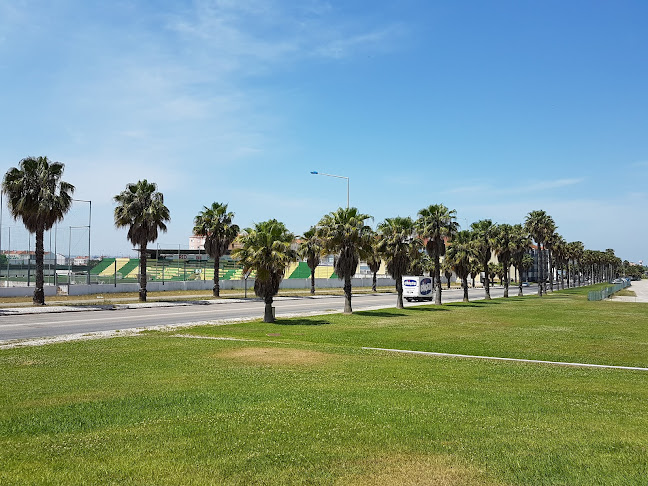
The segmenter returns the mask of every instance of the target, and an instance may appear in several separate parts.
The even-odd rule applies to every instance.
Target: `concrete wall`
[[[0,297],[29,297],[33,296],[35,287],[33,285],[29,287],[25,286],[9,287],[0,287]],[[47,298],[48,297],[55,296],[57,292],[57,287],[53,286],[44,286],[44,293]]]
[[[69,295],[82,295],[129,292],[137,292],[140,284],[134,283],[119,284],[93,284],[89,285],[79,284],[69,286]],[[163,284],[159,282],[148,282],[147,291],[206,290],[211,290],[214,282],[210,280],[204,281],[194,280],[196,281],[170,281]],[[310,279],[284,279],[281,283],[280,288],[285,289],[310,289]],[[337,288],[342,288],[344,281],[337,279],[315,279],[316,289]],[[244,290],[246,281],[241,280],[220,280],[220,288],[224,290]],[[372,278],[352,278],[352,287],[372,287]],[[395,281],[390,278],[377,278],[377,286],[395,286]],[[248,279],[247,284],[248,290],[253,291],[254,285],[254,279]],[[62,285],[62,294],[67,291],[67,285]]]

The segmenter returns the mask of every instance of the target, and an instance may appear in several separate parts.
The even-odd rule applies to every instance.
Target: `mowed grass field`
[[[648,480],[648,371],[565,367],[554,365],[398,354],[361,349],[373,347],[629,366],[648,367],[648,306],[642,303],[586,302],[586,289],[557,292],[541,299],[533,297],[357,313],[351,316],[335,315],[233,325],[198,327],[172,333],[153,332],[137,336],[0,351],[0,484],[283,484],[588,485],[646,485]]]

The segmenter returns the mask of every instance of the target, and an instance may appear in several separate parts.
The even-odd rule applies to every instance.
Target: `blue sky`
[[[552,215],[566,240],[582,240],[591,249],[613,248],[622,259],[647,261],[648,153],[648,4],[644,1],[369,1],[267,0],[163,1],[0,0],[0,169],[3,173],[27,155],[45,155],[66,164],[65,179],[77,186],[76,198],[93,200],[93,254],[116,254],[130,251],[125,231],[113,229],[113,197],[130,182],[144,177],[157,183],[172,214],[169,231],[158,239],[161,246],[187,246],[194,215],[213,201],[227,202],[242,228],[274,216],[299,235],[326,213],[346,204],[346,184],[341,180],[309,174],[313,170],[350,177],[351,204],[374,217],[374,225],[387,217],[411,215],[429,204],[442,203],[455,210],[462,227],[483,218],[510,223],[522,222],[529,211],[542,208]]]

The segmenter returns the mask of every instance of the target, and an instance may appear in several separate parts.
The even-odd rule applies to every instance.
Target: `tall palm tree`
[[[469,301],[468,290],[468,277],[472,271],[472,267],[471,260],[474,258],[475,254],[470,231],[465,230],[458,231],[450,242],[446,252],[446,260],[461,280],[464,293],[463,299],[464,303]]]
[[[511,240],[512,244],[512,250],[511,257],[513,264],[517,269],[519,275],[519,279],[518,283],[519,287],[518,296],[523,296],[523,272],[525,269],[524,261],[526,257],[530,257],[528,254],[531,244],[531,240],[529,234],[521,224],[517,224],[512,226],[512,236]],[[533,264],[533,260],[531,260],[531,265]]]
[[[480,273],[482,269],[482,265],[479,259],[474,247],[474,242],[473,245],[473,255],[474,255],[471,259],[471,272],[472,288],[476,288],[476,278]],[[471,231],[471,242],[474,236]]]
[[[235,213],[227,211],[228,205],[223,203],[213,202],[211,207],[204,206],[203,210],[194,218],[194,226],[193,231],[195,235],[206,237],[204,246],[207,254],[214,259],[214,275],[213,296],[220,297],[219,274],[220,260],[221,256],[225,255],[229,246],[238,235],[239,231],[238,225],[232,223]]]
[[[73,185],[61,180],[64,169],[64,164],[57,162],[52,162],[46,157],[28,157],[19,161],[19,168],[14,167],[9,169],[5,175],[2,184],[2,190],[8,197],[8,208],[15,221],[20,217],[28,231],[36,234],[36,283],[32,302],[37,305],[45,305],[44,284],[44,232],[50,229],[56,222],[61,221],[72,205],[72,195],[75,189]]]
[[[447,289],[449,290],[451,287],[451,280],[453,272],[453,268],[451,264],[447,259],[447,249],[446,251],[446,257],[444,257],[444,259],[441,263],[441,268],[446,279]]]
[[[335,263],[335,271],[339,278],[344,280],[344,289],[345,297],[344,314],[352,314],[351,297],[352,288],[351,279],[355,273],[361,257],[367,255],[371,242],[372,229],[364,222],[372,216],[358,212],[358,208],[352,207],[350,208],[341,208],[322,217],[318,224],[316,234],[321,237],[324,243],[324,252],[330,254],[338,254]]]
[[[435,304],[441,305],[441,284],[440,275],[441,271],[440,258],[445,255],[446,245],[446,241],[452,238],[458,230],[458,224],[456,221],[456,210],[450,210],[442,204],[435,204],[422,209],[418,213],[418,218],[416,222],[416,228],[420,237],[425,241],[425,248],[434,263],[435,295]]]
[[[377,235],[374,236],[376,237],[372,237],[365,259],[367,264],[369,268],[372,273],[372,291],[375,292],[377,291],[376,284],[377,286],[377,273],[380,269],[382,262],[382,257],[378,250],[378,244],[381,238]]]
[[[165,206],[163,194],[157,191],[157,185],[144,179],[137,182],[127,184],[126,189],[114,197],[114,201],[118,204],[114,211],[114,223],[117,228],[128,227],[127,239],[134,245],[138,246],[140,255],[139,300],[144,303],[147,298],[147,278],[146,274],[147,252],[148,243],[153,242],[158,238],[158,232],[167,230],[166,223],[170,221],[169,209]]]
[[[377,247],[378,251],[384,258],[386,262],[386,269],[389,274],[394,279],[397,292],[397,308],[403,309],[403,291],[402,278],[406,273],[410,266],[411,260],[411,243],[414,238],[415,229],[414,223],[410,217],[397,217],[393,218],[388,218],[377,227],[380,238]]]
[[[556,278],[558,282],[558,286],[564,290],[565,280],[565,263],[567,256],[567,246],[566,242],[562,236],[556,234],[556,237],[553,243],[553,252],[554,262],[556,270]],[[560,275],[560,279],[558,281],[558,274]]]
[[[527,216],[525,222],[526,229],[536,242],[538,249],[538,295],[542,296],[545,291],[546,268],[546,264],[543,253],[545,249],[543,246],[555,229],[555,225],[552,218],[544,210],[536,210],[530,212]]]
[[[305,260],[311,272],[311,288],[310,293],[315,294],[315,273],[316,267],[320,264],[323,248],[322,240],[316,234],[316,227],[312,227],[304,233],[303,238],[298,249],[298,253],[301,258]]]
[[[284,224],[274,219],[255,224],[253,228],[246,228],[243,233],[239,235],[238,240],[240,247],[232,250],[232,256],[242,264],[244,272],[256,271],[254,290],[257,296],[264,299],[265,307],[263,322],[270,323],[275,321],[272,310],[273,297],[278,293],[280,283],[285,273],[286,267],[297,259],[297,252],[291,248],[295,236],[287,230]]]
[[[575,241],[568,243],[568,251],[571,259],[573,263],[572,267],[572,271],[574,271],[576,275],[572,275],[572,284],[581,287],[581,267],[584,251],[584,244],[580,241]]]
[[[512,254],[514,250],[514,230],[512,225],[506,224],[499,224],[493,240],[493,248],[502,266],[502,270],[504,273],[502,280],[504,287],[504,297],[509,298],[509,276]]]
[[[497,226],[489,219],[484,219],[471,224],[473,243],[474,250],[481,265],[481,269],[485,277],[484,283],[485,297],[486,300],[491,300],[489,280],[489,269],[488,264],[491,257],[494,237],[497,233]]]
[[[548,268],[548,276],[549,290],[553,293],[554,271],[555,263],[553,254],[554,246],[561,236],[555,231],[556,227],[554,223],[552,230],[551,227],[547,228],[547,234],[545,242],[545,245],[547,261],[546,267]]]

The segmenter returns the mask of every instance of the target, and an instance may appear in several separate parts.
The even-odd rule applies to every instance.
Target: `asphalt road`
[[[0,310],[0,341],[60,336],[72,334],[167,325],[174,325],[208,321],[262,318],[265,305],[260,300],[238,301],[229,301],[225,299],[211,303],[198,302],[166,307],[139,308],[116,310],[101,310],[74,312],[15,315],[3,315]],[[342,311],[344,305],[342,296],[318,296],[314,297],[280,297],[275,299],[276,317],[300,315],[314,315],[335,311]],[[382,308],[395,307],[396,294],[353,295],[352,304],[354,311]],[[463,296],[462,289],[443,290],[443,302],[461,301]],[[470,289],[470,300],[483,299],[484,293],[483,289]],[[503,288],[491,288],[491,296],[494,298],[503,296]],[[535,287],[526,287],[525,294],[535,293]],[[517,287],[509,290],[511,296],[517,295]],[[409,303],[405,302],[405,306],[424,305],[420,303]]]

